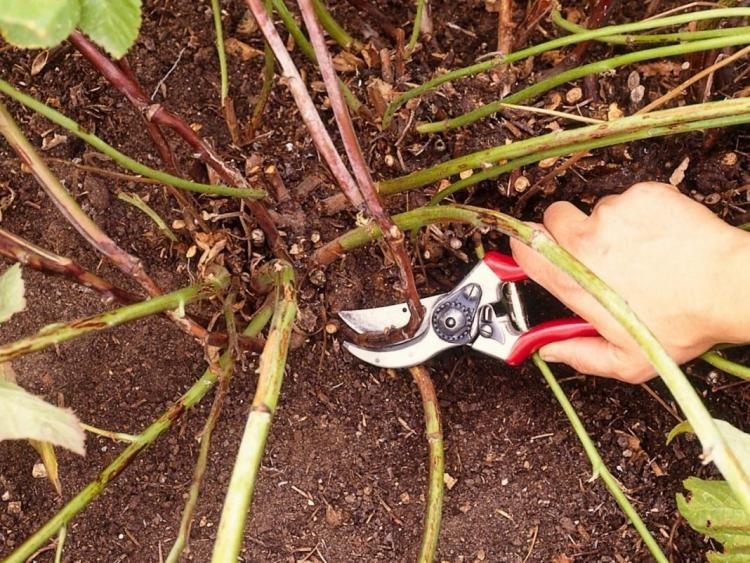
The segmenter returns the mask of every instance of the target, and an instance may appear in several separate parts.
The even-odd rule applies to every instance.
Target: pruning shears
[[[357,358],[376,366],[386,368],[402,368],[417,365],[448,349],[466,346],[514,366],[519,365],[542,346],[554,342],[576,337],[598,336],[598,332],[587,322],[579,318],[569,318],[546,321],[529,329],[523,304],[516,284],[529,278],[512,257],[491,250],[450,292],[425,298],[420,301],[425,308],[425,318],[413,337],[378,349],[363,347],[347,341],[343,346]],[[407,324],[410,313],[405,303],[376,308],[342,311],[338,314],[346,324],[357,333],[382,332]]]

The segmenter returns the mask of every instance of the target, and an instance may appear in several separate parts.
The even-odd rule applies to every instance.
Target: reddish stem
[[[0,228],[0,254],[43,273],[49,273],[65,277],[79,284],[94,290],[104,296],[106,300],[113,300],[123,304],[131,304],[142,300],[139,296],[112,284],[108,281],[80,266],[77,262],[44,249],[10,232]],[[228,342],[228,334],[220,333],[209,333],[192,321],[185,325],[189,334],[201,340],[207,339],[208,344],[219,347],[226,346]],[[263,342],[256,338],[240,337],[240,348],[251,351],[262,351]]]
[[[157,124],[147,119],[142,115],[144,123],[151,138],[168,172],[175,175],[179,175],[179,170],[173,153],[163,133]],[[139,97],[145,99],[146,95],[132,70],[127,59],[124,57],[116,61],[117,66],[126,78],[134,85]]]
[[[338,84],[338,80],[329,51],[326,45],[322,29],[310,0],[297,0],[312,43],[346,152],[360,191],[369,213],[379,226],[394,259],[398,265],[403,289],[406,294],[411,316],[410,321],[403,330],[407,337],[412,336],[421,325],[424,309],[420,302],[409,258],[405,250],[403,234],[382,207],[368,167],[361,150],[353,124],[344,99]]]
[[[364,201],[356,183],[346,167],[340,155],[334,145],[317,111],[301,77],[272,22],[261,0],[246,0],[257,21],[259,26],[282,68],[283,76],[289,89],[292,94],[299,109],[302,118],[318,151],[327,164],[340,187],[354,206],[359,210],[365,211]]]
[[[176,176],[182,176],[172,150],[161,128],[155,123],[148,120],[141,112],[141,116],[147,131],[152,140],[167,171]],[[193,231],[197,224],[205,233],[211,230],[202,218],[196,206],[192,196],[170,185],[164,185],[165,189],[172,195],[181,207],[189,229]],[[135,86],[140,96],[146,99],[146,94],[125,57],[116,61],[117,66],[122,72]]]
[[[126,304],[134,303],[140,300],[137,295],[115,286],[106,280],[82,268],[79,264],[68,258],[55,254],[35,245],[12,233],[0,228],[0,254],[8,258],[42,272],[48,272],[66,277],[84,286],[95,290],[101,294],[108,300],[114,300]]]
[[[209,144],[195,133],[186,121],[165,109],[161,104],[152,104],[138,84],[119,66],[100,51],[82,34],[76,30],[69,37],[70,41],[93,66],[119,91],[126,96],[133,106],[141,112],[147,120],[161,126],[170,128],[184,140],[204,163],[209,166],[228,184],[240,187],[250,187],[243,175],[235,168],[222,160]],[[275,254],[285,256],[286,252],[280,239],[276,226],[264,205],[256,200],[249,200],[248,205],[266,235],[270,245]]]

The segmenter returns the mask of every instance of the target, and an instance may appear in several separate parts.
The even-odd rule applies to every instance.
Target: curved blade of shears
[[[428,325],[412,339],[383,348],[375,349],[365,348],[349,342],[343,342],[344,348],[359,359],[376,366],[384,368],[402,368],[414,366],[422,363],[445,350],[462,345],[448,342],[442,339],[433,331],[432,327]]]
[[[410,316],[408,306],[404,303],[387,306],[367,309],[340,311],[339,316],[346,324],[356,332],[361,334],[368,332],[384,332],[390,328],[400,328],[408,323]],[[425,319],[429,319],[435,303],[446,294],[441,294],[424,298],[419,300],[425,308]]]

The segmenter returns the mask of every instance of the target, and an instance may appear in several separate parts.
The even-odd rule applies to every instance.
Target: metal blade
[[[368,332],[384,332],[390,328],[400,328],[408,323],[410,316],[406,302],[393,305],[375,308],[343,311],[339,311],[340,318],[357,333],[362,334]],[[433,305],[446,294],[441,294],[424,298],[420,300],[426,310],[425,319],[429,319]]]
[[[428,329],[409,341],[379,349],[373,349],[365,348],[349,342],[343,343],[345,349],[358,358],[375,366],[383,368],[405,368],[420,364],[443,351],[458,346],[455,344],[449,343],[439,338],[433,331]]]

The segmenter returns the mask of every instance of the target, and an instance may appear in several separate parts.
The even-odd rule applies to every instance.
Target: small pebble
[[[640,76],[638,72],[634,70],[628,76],[627,81],[627,85],[628,89],[632,91],[640,85]]]
[[[21,514],[22,510],[22,505],[21,501],[13,501],[8,503],[8,506],[7,510],[9,514]]]
[[[314,285],[318,287],[322,287],[326,282],[326,276],[324,270],[317,269],[310,272],[309,276],[310,282]]]
[[[623,117],[623,112],[616,103],[610,103],[608,110],[607,118],[608,116],[608,121],[612,121]]]
[[[295,243],[293,243],[290,248],[289,252],[292,256],[296,256],[302,254],[302,250],[299,244]]]
[[[707,205],[714,205],[718,203],[721,199],[721,195],[718,193],[711,193],[705,197],[704,202]]]
[[[643,100],[645,93],[645,88],[642,84],[631,90],[630,97],[632,102],[636,104],[641,102]]]
[[[265,234],[262,229],[256,228],[251,233],[251,238],[253,243],[257,245],[262,245],[265,241]]]
[[[391,155],[389,154],[385,156],[384,160],[385,164],[389,167],[393,167],[395,164],[395,158]]]
[[[42,479],[47,477],[47,471],[46,467],[43,462],[35,463],[32,469],[32,477],[36,479]]]
[[[337,323],[333,322],[328,322],[325,326],[325,330],[327,334],[332,335],[336,333],[336,331],[337,333],[339,328]]]
[[[445,472],[444,475],[444,483],[446,486],[448,490],[452,490],[455,485],[456,485],[457,481],[458,480],[453,477],[447,472]]]
[[[195,245],[191,245],[188,249],[186,253],[186,258],[191,258],[195,256],[197,252],[197,246]]]
[[[450,247],[454,250],[457,250],[461,248],[463,243],[460,239],[454,237],[450,239],[449,243]]]
[[[737,164],[738,158],[737,154],[733,152],[729,152],[724,155],[722,159],[722,164],[728,166],[733,166]]]
[[[555,165],[558,159],[558,157],[550,157],[539,161],[538,166],[541,168],[545,169],[550,168]]]
[[[316,243],[317,243],[321,240],[321,236],[319,232],[317,231],[313,231],[310,237],[311,242],[315,244]]]
[[[524,176],[519,176],[514,183],[514,187],[515,191],[519,193],[523,193],[530,185],[530,181]]]
[[[565,97],[566,101],[570,104],[574,104],[578,102],[582,99],[583,95],[582,89],[579,87],[574,87],[566,93]]]

